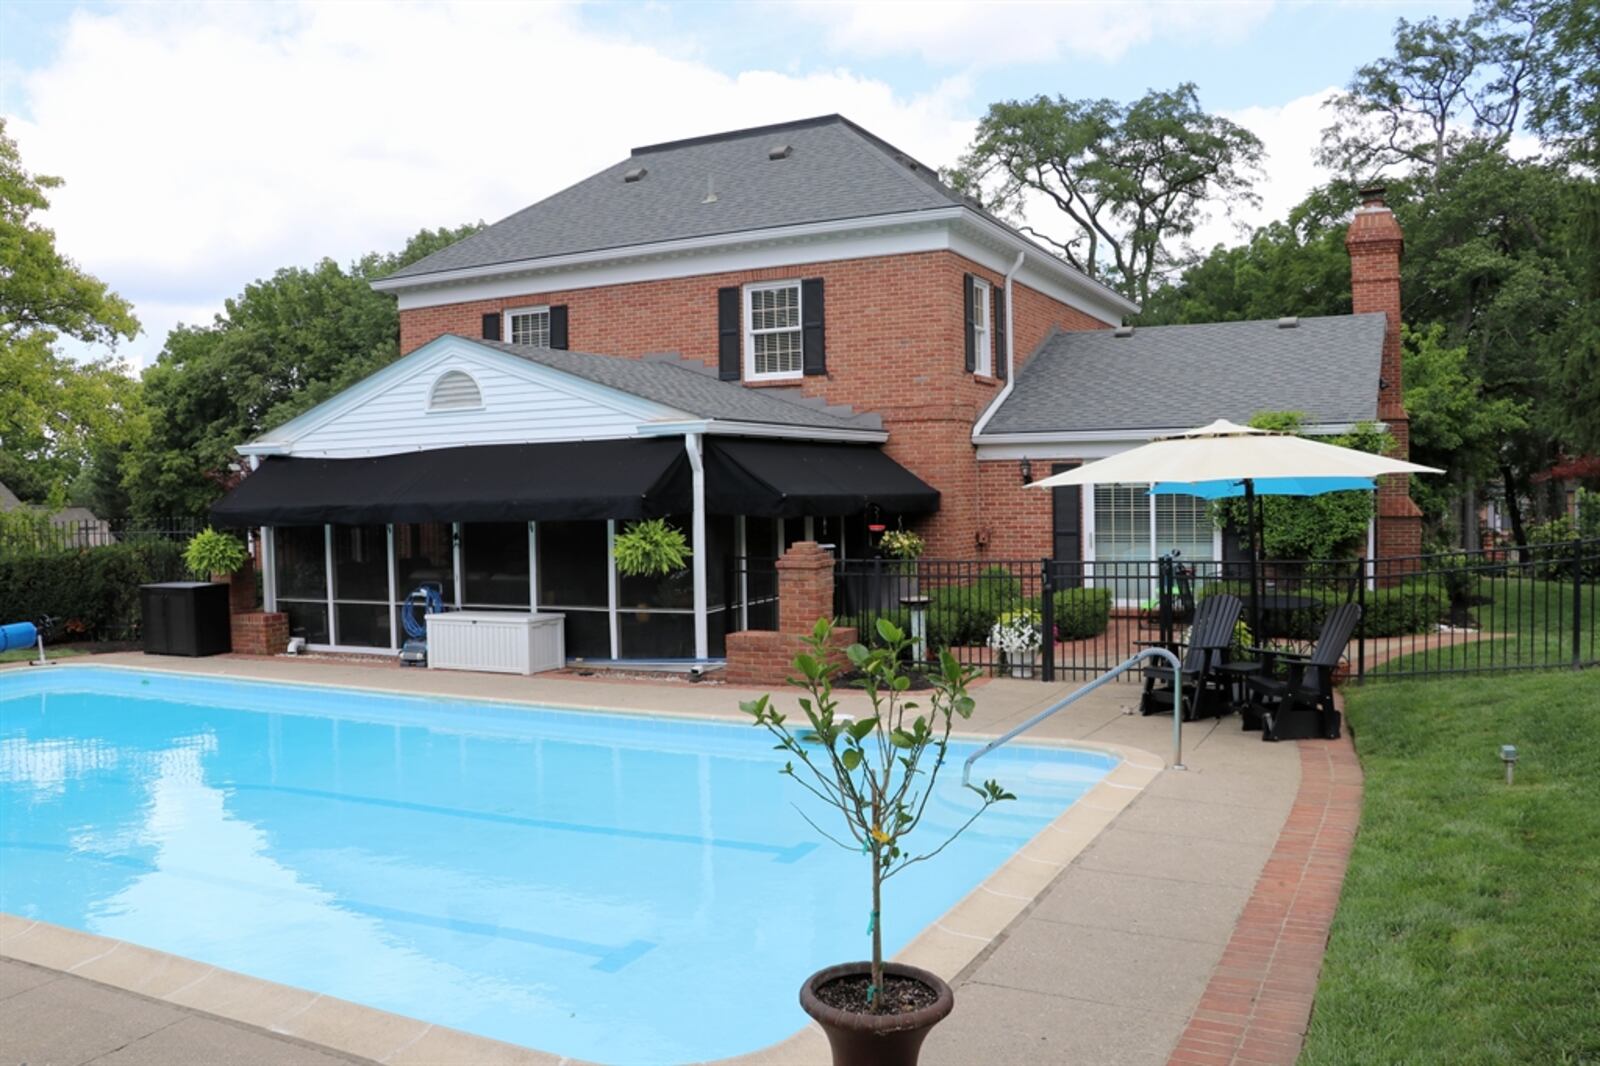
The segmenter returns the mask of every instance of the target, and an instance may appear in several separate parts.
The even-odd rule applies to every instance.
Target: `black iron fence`
[[[0,561],[55,552],[95,548],[141,540],[160,540],[185,542],[206,526],[204,522],[196,518],[56,520],[41,516],[18,517],[17,512],[10,512],[0,524]]]
[[[1600,664],[1600,540],[1377,560],[1266,561],[1256,573],[1254,597],[1249,564],[1175,558],[1168,570],[1161,560],[1060,561],[1052,560],[843,560],[836,567],[835,616],[871,641],[880,617],[920,636],[919,657],[925,662],[947,647],[965,664],[993,673],[1050,680],[1093,677],[1119,664],[1145,642],[1182,632],[1198,603],[1220,592],[1234,593],[1247,604],[1237,635],[1238,647],[1284,646],[1306,650],[1315,642],[1323,620],[1333,607],[1348,602],[1362,606],[1362,622],[1344,654],[1353,679],[1416,677]]]

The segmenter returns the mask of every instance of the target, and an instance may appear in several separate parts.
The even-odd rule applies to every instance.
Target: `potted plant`
[[[1030,608],[1001,613],[990,631],[989,642],[991,647],[1002,652],[1014,678],[1031,678],[1034,661],[1042,644],[1042,621],[1038,612]]]
[[[926,708],[906,697],[910,682],[900,663],[909,641],[904,632],[887,620],[877,620],[880,647],[852,644],[843,653],[870,702],[871,714],[855,721],[840,714],[832,680],[843,668],[832,645],[832,622],[820,618],[793,664],[805,696],[798,701],[810,729],[797,731],[766,695],[740,705],[792,757],[781,770],[838,813],[844,834],[810,823],[825,837],[849,851],[860,852],[870,868],[870,960],[831,966],[811,975],[801,986],[800,1005],[827,1033],[835,1066],[913,1066],[927,1032],[953,1009],[953,992],[937,975],[915,967],[884,961],[882,939],[883,883],[940,852],[993,803],[1016,798],[993,780],[969,787],[980,799],[972,815],[952,834],[936,845],[913,853],[906,839],[918,826],[944,763],[953,720],[970,718],[975,705],[966,688],[978,671],[962,666],[947,649],[941,654]]]
[[[916,561],[924,551],[925,543],[917,533],[903,529],[893,529],[882,533],[877,546],[880,555],[886,562],[875,563],[866,592],[865,606],[872,611],[894,613],[900,608],[902,599],[918,595],[918,581]]]
[[[233,614],[252,610],[255,602],[254,574],[247,566],[250,556],[245,544],[237,537],[208,527],[189,540],[184,552],[184,562],[189,571],[198,579],[228,584],[230,588],[230,609]]]
[[[686,568],[693,553],[683,532],[662,519],[651,519],[632,523],[616,534],[613,547],[615,563],[618,573],[625,578],[666,578],[681,572]],[[651,603],[636,602],[636,621],[648,619]],[[657,606],[663,605],[658,595],[654,601]],[[647,583],[641,593],[650,589]]]

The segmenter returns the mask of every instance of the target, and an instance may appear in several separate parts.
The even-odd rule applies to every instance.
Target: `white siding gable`
[[[370,456],[422,449],[491,444],[533,443],[633,437],[642,423],[687,417],[680,412],[455,338],[441,338],[247,446],[245,451],[327,458]],[[481,406],[434,406],[435,387],[450,374],[467,374],[481,397]],[[445,391],[457,395],[464,383],[453,377],[445,382]]]

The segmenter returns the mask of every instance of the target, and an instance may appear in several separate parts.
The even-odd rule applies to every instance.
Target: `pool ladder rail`
[[[962,784],[969,785],[972,766],[978,759],[1002,746],[1088,694],[1146,660],[1153,659],[1163,660],[1172,668],[1174,685],[1173,748],[1169,769],[1186,770],[1182,760],[1182,683],[1181,664],[1177,656],[1167,648],[1153,647],[1139,652],[1117,666],[1107,671],[1001,736],[989,742],[966,759],[963,768]]]

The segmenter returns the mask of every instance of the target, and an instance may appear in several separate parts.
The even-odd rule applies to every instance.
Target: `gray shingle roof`
[[[629,158],[390,275],[397,278],[670,240],[782,226],[952,207],[964,200],[940,182],[932,170],[836,114],[795,122],[639,148]],[[769,149],[783,143],[793,148],[788,158],[768,159]],[[643,178],[624,183],[623,174],[642,166]],[[715,203],[704,203],[709,189],[715,192]]]
[[[786,426],[804,429],[882,431],[881,418],[875,414],[859,414],[837,407],[824,407],[798,398],[781,395],[790,390],[750,389],[738,383],[720,380],[712,370],[680,360],[650,357],[637,359],[551,349],[471,338],[461,338],[588,381],[679,410],[699,418]]]
[[[982,434],[1072,432],[1188,428],[1222,418],[1242,423],[1262,410],[1303,412],[1311,423],[1348,423],[1375,419],[1386,316],[1378,314],[1300,318],[1295,328],[1280,328],[1276,320],[1136,328],[1131,336],[1117,337],[1114,330],[1054,333],[1026,363],[1011,394],[985,427]]]

